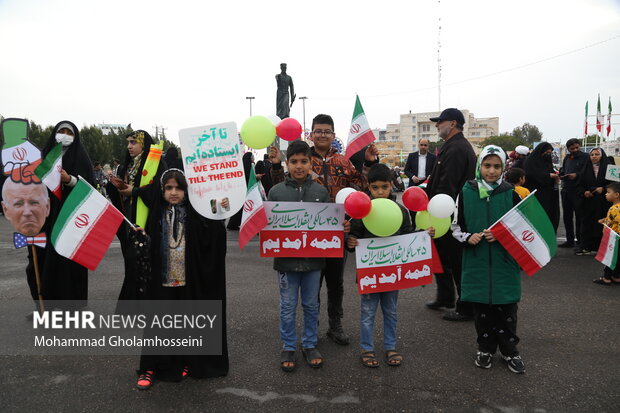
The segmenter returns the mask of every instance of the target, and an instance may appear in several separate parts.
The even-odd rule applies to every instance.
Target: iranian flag
[[[601,132],[602,130],[602,125],[604,120],[601,112],[600,95],[599,93],[598,97],[597,108],[597,117],[596,126],[598,131]]]
[[[608,121],[607,132],[607,136],[608,138],[611,132],[611,124],[612,108],[611,101],[609,97],[608,110]]]
[[[74,261],[91,270],[95,270],[103,257],[114,237],[118,228],[124,217],[108,200],[84,180],[81,177],[65,201],[52,230],[51,243],[59,254]]]
[[[59,199],[61,199],[61,181],[62,159],[62,144],[58,143],[47,155],[41,164],[34,171],[36,175],[52,192]]]
[[[525,198],[489,228],[494,236],[529,276],[534,274],[550,261],[557,248],[557,244],[555,232],[547,214],[534,195],[536,191]]]
[[[370,129],[369,124],[359,98],[359,96],[356,96],[356,101],[346,148],[345,158],[348,159],[357,152],[375,140],[374,134]]]
[[[263,203],[263,198],[260,189],[260,185],[256,178],[253,168],[251,168],[247,191],[245,199],[240,227],[238,243],[240,248],[243,249],[247,243],[267,225],[267,218]]]
[[[603,232],[603,236],[595,259],[599,261],[611,269],[615,269],[617,263],[618,253],[618,247],[620,243],[618,241],[620,237],[616,232],[606,225],[604,225]]]

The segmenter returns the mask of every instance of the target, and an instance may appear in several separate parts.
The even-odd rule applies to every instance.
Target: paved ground
[[[279,370],[278,301],[276,277],[269,260],[259,258],[257,243],[252,243],[242,253],[236,245],[236,233],[231,233],[228,242],[228,303],[231,370],[226,378],[207,380],[188,379],[182,383],[157,383],[148,393],[133,389],[137,357],[72,356],[36,357],[0,356],[0,411],[260,411],[279,412],[302,411],[450,411],[511,412],[618,411],[620,404],[620,332],[618,325],[620,310],[620,286],[605,287],[593,284],[590,280],[601,272],[602,266],[591,257],[575,257],[571,251],[561,250],[549,265],[533,277],[523,276],[523,297],[519,313],[520,350],[527,366],[526,375],[513,375],[497,358],[492,370],[474,368],[475,334],[472,323],[452,323],[441,320],[441,313],[424,309],[424,303],[434,297],[435,285],[403,291],[399,300],[399,347],[405,358],[403,367],[392,368],[383,364],[377,369],[364,368],[358,360],[359,304],[354,282],[354,260],[349,258],[345,296],[345,327],[354,339],[349,347],[337,346],[324,337],[327,323],[326,316],[322,313],[320,349],[325,357],[325,367],[317,371],[303,364],[291,375]],[[14,250],[9,243],[11,230],[3,217],[0,221],[0,298],[7,299],[28,298],[24,272],[27,252]],[[122,280],[122,260],[119,246],[114,243],[98,270],[90,275],[90,298],[112,299],[117,296]]]

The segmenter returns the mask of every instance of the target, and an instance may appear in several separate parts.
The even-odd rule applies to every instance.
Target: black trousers
[[[448,304],[454,303],[456,297],[456,311],[462,314],[470,316],[473,315],[472,303],[464,302],[460,301],[461,289],[462,255],[462,247],[458,241],[452,237],[451,230],[445,235],[435,240],[436,245],[444,272],[440,274],[435,274],[435,278],[437,286],[437,291],[436,300],[441,303]]]
[[[519,354],[516,346],[520,342],[519,338],[516,334],[517,326],[517,313],[518,307],[517,303],[493,305],[477,303],[473,303],[474,317],[478,347],[479,351],[494,354],[498,347],[503,356],[515,357]]]
[[[343,283],[343,276],[347,253],[345,250],[343,258],[326,258],[326,266],[321,272],[321,287],[324,279],[327,288],[328,306],[328,316],[331,324],[332,321],[340,320],[343,316],[343,296],[344,292]],[[320,289],[319,291],[319,303],[320,301]]]
[[[606,279],[611,281],[613,276],[615,278],[620,278],[620,265],[617,265],[613,270],[606,266],[605,265],[604,270],[603,277]]]
[[[565,227],[567,242],[571,243],[574,242],[576,234],[577,244],[581,245],[581,232],[582,220],[576,209],[576,195],[574,191],[562,190],[561,194],[563,214],[563,222]]]

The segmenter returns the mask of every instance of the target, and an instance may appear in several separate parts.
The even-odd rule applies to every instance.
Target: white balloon
[[[429,214],[437,218],[445,218],[449,217],[454,213],[455,207],[455,203],[453,199],[449,195],[445,194],[438,194],[433,196],[429,202],[427,208]]]
[[[266,117],[271,120],[274,126],[277,126],[281,120],[277,115],[270,115]]]
[[[348,196],[352,193],[356,192],[356,190],[352,188],[348,187],[341,189],[337,194],[335,199],[335,203],[342,204],[344,204],[345,201]]]

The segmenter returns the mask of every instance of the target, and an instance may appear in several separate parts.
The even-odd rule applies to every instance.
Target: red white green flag
[[[607,133],[607,137],[609,137],[611,133],[611,124],[612,108],[611,101],[609,97],[608,110],[608,120]]]
[[[619,235],[608,226],[604,224],[603,232],[603,236],[595,259],[599,261],[611,269],[615,269],[617,263],[620,234]]]
[[[489,228],[494,236],[529,276],[533,275],[551,260],[557,249],[557,243],[555,231],[547,214],[534,195],[536,191],[525,198]]]
[[[588,132],[588,101],[586,101],[585,110],[584,130],[584,136],[587,136]]]
[[[47,155],[41,164],[34,171],[36,175],[50,190],[58,199],[61,199],[61,181],[62,159],[62,144],[58,143]]]
[[[374,134],[371,130],[367,119],[359,98],[359,96],[356,96],[356,101],[346,148],[345,158],[348,159],[357,152],[375,140]]]
[[[260,189],[260,185],[252,168],[251,167],[247,191],[245,199],[240,227],[238,243],[240,248],[243,249],[247,243],[267,225],[267,218]]]
[[[601,132],[602,130],[602,125],[604,121],[604,119],[601,112],[600,95],[599,93],[598,97],[597,106],[597,117],[596,126],[598,131]]]
[[[65,201],[52,230],[51,243],[59,254],[74,261],[91,270],[95,270],[108,249],[123,218],[122,214],[108,200],[85,181],[81,177]]]

